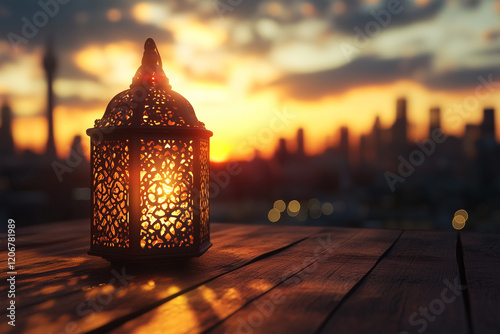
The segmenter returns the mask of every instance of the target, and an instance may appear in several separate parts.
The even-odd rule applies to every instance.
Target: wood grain
[[[79,220],[19,228],[16,232],[16,268],[18,272],[16,287],[16,328],[9,327],[5,321],[0,322],[0,333],[199,333],[397,333],[500,333],[500,236],[492,234],[466,233],[437,232],[378,230],[325,227],[312,227],[227,224],[212,224],[211,238],[214,245],[207,253],[182,265],[170,265],[142,270],[114,268],[106,261],[86,254],[89,247],[89,220]],[[2,250],[0,261],[6,267],[6,251]],[[7,285],[1,284],[0,295],[6,295]],[[5,282],[7,271],[0,271],[0,279]],[[0,316],[5,317],[7,307],[1,307]],[[459,285],[467,282],[467,289],[462,291]]]
[[[360,231],[354,230],[345,231],[329,231],[316,234],[286,250],[260,260],[218,278],[168,302],[116,329],[115,333],[135,333],[148,332],[159,333],[164,332],[185,333],[198,333],[213,326],[259,296],[264,295],[286,279],[307,267],[319,261],[322,257],[335,252],[338,245],[346,242]],[[186,312],[180,313],[180,308]]]
[[[470,300],[470,307],[473,333],[496,334],[500,332],[500,235],[496,234],[487,234],[469,233],[465,232],[460,235],[461,239],[466,280],[468,286],[467,290]]]
[[[405,231],[396,244],[374,269],[329,318],[322,328],[321,333],[423,333],[467,333],[468,329],[464,300],[461,291],[451,292],[449,285],[459,281],[459,270],[456,258],[456,233],[448,232],[429,232]]]
[[[394,243],[401,232],[397,231],[371,230],[361,230],[357,234],[337,246],[314,264],[289,277],[276,287],[249,303],[226,319],[210,331],[214,333],[236,333],[241,332],[264,333],[312,333],[319,328],[329,314],[345,296],[364,276],[375,264],[381,255]]]
[[[23,320],[15,329],[24,333],[40,333],[40,331],[64,332],[67,326],[76,328],[80,331],[89,331],[144,308],[154,307],[158,302],[180,293],[184,290],[237,268],[257,257],[298,241],[319,230],[318,228],[294,227],[283,229],[279,226],[247,228],[250,232],[239,236],[230,234],[233,229],[228,229],[227,233],[213,234],[214,247],[201,257],[193,259],[182,267],[155,268],[151,271],[130,272],[125,270],[125,274],[135,276],[131,281],[119,282],[116,277],[122,271],[114,272],[107,261],[81,254],[57,262],[42,255],[41,267],[51,274],[45,276],[41,273],[35,273],[33,279],[40,274],[39,282],[35,284],[46,298],[44,302],[18,309],[17,316]],[[67,275],[67,281],[74,279],[72,293],[67,293],[68,286],[64,283],[58,285],[51,280],[52,275],[59,271]],[[0,322],[0,332],[5,333],[12,331],[12,327]],[[29,303],[21,294],[16,299],[21,305]],[[31,268],[26,268],[22,275],[29,275]],[[57,278],[60,282],[65,276]]]

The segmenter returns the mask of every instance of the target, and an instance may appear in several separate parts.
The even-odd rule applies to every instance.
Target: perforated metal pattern
[[[209,145],[208,141],[200,140],[200,162],[201,170],[200,174],[201,178],[200,189],[200,231],[201,243],[207,240],[209,236]]]
[[[179,139],[163,140],[141,140],[140,163],[141,161],[140,192],[141,225],[140,240],[141,248],[168,248],[172,247],[179,248],[192,246],[194,242],[193,209],[194,205],[193,186],[193,140],[183,140]]]
[[[98,245],[113,247],[120,247],[125,248],[129,247],[129,149],[128,140],[123,141],[115,140],[105,140],[101,142],[93,145],[92,151],[93,203],[93,230],[92,243]]]
[[[109,104],[104,114],[103,118],[96,120],[95,127],[126,126],[190,127],[200,128],[204,128],[204,124],[198,120],[190,103],[182,96],[175,91],[152,87],[146,92],[140,93],[138,88],[127,90],[120,93],[113,98]],[[142,111],[142,114],[137,117],[133,113]]]

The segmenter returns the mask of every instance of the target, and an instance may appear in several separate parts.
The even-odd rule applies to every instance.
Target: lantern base
[[[114,264],[128,264],[138,266],[143,266],[167,263],[179,263],[184,262],[194,257],[198,257],[205,253],[213,244],[210,242],[206,242],[199,250],[190,252],[178,252],[166,254],[162,254],[158,253],[154,254],[131,254],[110,252],[105,250],[100,250],[90,249],[87,254],[95,256],[99,256],[106,260],[107,260]]]

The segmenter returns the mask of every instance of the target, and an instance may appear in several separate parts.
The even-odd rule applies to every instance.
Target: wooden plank
[[[154,307],[175,295],[213,278],[231,271],[266,253],[275,251],[303,239],[319,230],[319,228],[305,227],[291,227],[273,226],[262,228],[256,232],[248,235],[248,239],[227,237],[232,242],[222,247],[214,238],[214,247],[200,258],[191,259],[184,267],[174,266],[163,268],[156,268],[152,271],[134,272],[125,271],[113,272],[110,267],[93,269],[99,261],[94,259],[91,264],[84,262],[88,270],[84,273],[97,284],[91,286],[77,282],[78,291],[70,294],[59,293],[57,298],[47,298],[46,302],[31,307],[18,309],[17,318],[23,320],[16,325],[15,331],[26,333],[82,331],[89,331],[137,311]],[[42,287],[45,282],[52,289],[64,291],[66,286],[56,286],[50,282],[40,281],[38,286]],[[0,324],[0,332],[9,333],[14,330],[4,322]],[[83,263],[76,261],[74,265],[67,268],[74,278],[74,273]],[[136,276],[131,278],[124,275]],[[121,280],[116,278],[122,276]]]
[[[89,219],[78,219],[80,220],[67,221],[29,226],[16,228],[16,247],[17,249],[55,244],[60,242],[64,242],[85,236],[89,238],[90,232],[90,226]],[[0,251],[6,251],[6,244],[0,242]]]
[[[63,256],[69,258],[83,254],[81,248],[85,247],[89,248],[90,240],[88,221],[80,220],[70,224],[64,223],[51,224],[55,229],[54,231],[47,229],[42,230],[38,227],[35,228],[40,232],[35,237],[32,232],[28,234],[29,240],[25,240],[26,234],[16,236],[16,253],[23,254],[19,256],[19,266],[24,266],[30,269],[39,266],[45,267],[53,263],[47,263],[47,257],[58,256]],[[211,226],[211,234],[212,238],[220,234],[227,234],[229,230],[231,235],[239,236],[245,234],[255,231],[263,227],[263,225],[250,225],[213,223]],[[86,233],[80,233],[78,238],[74,234],[70,234],[68,240],[62,239],[53,239],[55,235],[59,235],[62,233],[57,229],[63,225],[74,225],[78,231],[82,231],[82,225],[85,225],[84,229]],[[6,256],[2,256],[3,261],[6,261]],[[88,258],[96,259],[93,256]],[[35,238],[38,241],[34,242]]]
[[[50,298],[57,298],[57,294],[67,294],[80,289],[79,285],[94,286],[102,283],[95,280],[98,276],[89,277],[88,273],[91,269],[95,274],[99,268],[105,273],[109,273],[109,262],[86,254],[89,248],[89,235],[79,239],[61,243],[42,245],[38,244],[33,247],[23,248],[16,250],[16,269],[22,276],[22,284],[18,289],[19,294],[32,305]],[[246,238],[252,233],[264,227],[260,225],[254,225],[248,226],[237,224],[213,224],[212,238],[221,246],[233,241],[232,239],[242,237]],[[64,290],[48,287],[40,289],[39,284],[40,280],[45,280],[55,287],[67,286]],[[3,270],[0,274],[0,281],[8,277],[7,272]],[[0,293],[7,290],[7,286],[3,284],[0,288]],[[20,307],[27,305],[21,303]],[[0,314],[5,311],[1,309]],[[88,221],[84,223],[88,225]]]
[[[78,219],[80,220],[67,221],[29,226],[16,229],[16,248],[21,249],[36,248],[48,246],[53,246],[61,243],[63,244],[75,240],[83,239],[90,243],[90,219]],[[218,232],[221,230],[226,230],[234,228],[241,228],[242,224],[220,223],[211,223],[211,233],[213,234]],[[0,251],[6,251],[7,243],[0,243]],[[248,226],[259,226],[257,225],[245,225]],[[7,237],[5,233],[3,237]],[[3,257],[1,261],[5,261]]]
[[[16,257],[17,261],[16,266],[19,272],[22,272],[27,275],[34,274],[38,277],[45,276],[51,277],[54,271],[69,269],[74,263],[75,258],[82,257],[91,265],[95,265],[96,261],[100,263],[105,267],[108,267],[108,262],[97,257],[92,257],[85,254],[88,250],[90,241],[89,237],[86,233],[85,236],[70,241],[45,244],[37,244],[32,247],[23,247],[19,249],[16,244]],[[220,224],[214,223],[211,234],[212,238],[216,238],[218,243],[223,243],[225,239],[229,239],[232,237],[239,237],[261,229],[262,225],[221,224]],[[6,272],[0,272],[0,279],[6,278]],[[5,262],[6,260],[6,254],[0,253]],[[79,266],[85,271],[87,268]],[[47,271],[49,267],[51,272]]]
[[[430,232],[406,231],[390,251],[359,286],[339,306],[321,328],[321,333],[398,333],[402,334],[411,333],[468,333],[468,326],[464,300],[461,292],[454,284],[459,284],[459,270],[456,258],[456,250],[457,234],[450,232]]]
[[[117,333],[161,332],[186,333],[197,333],[207,329],[237,310],[253,299],[265,293],[280,283],[284,276],[288,277],[317,261],[328,252],[334,252],[337,245],[351,238],[360,231],[352,229],[337,232],[333,230],[316,234],[301,242],[283,251],[255,262],[218,278],[167,302],[162,305],[116,329]],[[178,312],[180,308],[184,312]]]
[[[488,234],[468,233],[460,232],[466,281],[468,287],[466,292],[469,297],[472,329],[474,333],[495,334],[500,333],[500,235],[496,234]]]
[[[17,289],[18,295],[22,297],[18,302],[18,308],[29,306],[51,299],[57,299],[59,296],[81,290],[81,286],[92,287],[103,283],[99,274],[109,276],[110,269],[109,262],[96,257],[86,255],[89,247],[89,237],[80,240],[48,246],[18,250],[16,257],[21,261],[17,265],[17,270],[22,276],[22,285]],[[214,231],[210,235],[219,247],[223,247],[229,244],[251,238],[253,234],[266,227],[260,225],[249,226],[232,224],[214,224]],[[0,279],[7,279],[7,272],[0,273]],[[50,284],[40,289],[40,280]],[[7,286],[2,284],[2,289],[7,290]],[[7,311],[0,310],[0,315]],[[89,277],[88,272],[95,273]]]
[[[282,281],[274,288],[268,291],[246,305],[213,328],[210,332],[217,333],[314,333],[325,320],[327,316],[376,263],[379,258],[392,246],[402,232],[393,230],[362,230],[358,234],[335,248],[332,253],[312,265]]]

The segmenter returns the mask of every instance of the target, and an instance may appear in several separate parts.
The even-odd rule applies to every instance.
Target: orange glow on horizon
[[[374,86],[355,89],[340,95],[310,102],[290,100],[284,103],[282,107],[272,98],[272,94],[247,97],[249,105],[262,107],[231,110],[220,110],[224,103],[213,99],[218,93],[219,87],[213,85],[214,92],[205,96],[196,94],[211,86],[185,85],[188,91],[185,95],[192,101],[198,116],[214,134],[211,142],[210,157],[212,162],[222,162],[230,160],[250,160],[257,149],[264,158],[273,156],[279,138],[286,138],[289,151],[296,150],[296,132],[298,128],[305,128],[306,154],[320,154],[327,146],[335,145],[340,126],[348,126],[351,146],[356,146],[360,135],[371,131],[375,118],[378,114],[383,128],[391,126],[395,118],[395,101],[398,96],[406,96],[408,101],[409,137],[411,141],[426,139],[429,119],[429,108],[433,106],[441,106],[442,127],[447,134],[462,135],[466,123],[479,124],[482,119],[482,108],[500,103],[499,97],[482,102],[481,106],[475,110],[463,114],[463,119],[453,128],[448,118],[454,104],[461,103],[470,92],[462,92],[458,94],[431,92],[417,84],[406,81],[387,86]],[[86,129],[92,127],[95,119],[102,117],[103,110],[99,109],[86,110],[78,107],[61,106],[56,107],[54,112],[55,134],[58,154],[62,159],[68,155],[74,135],[81,135],[84,149],[89,160],[89,138],[85,133]],[[13,123],[14,138],[18,151],[29,149],[41,154],[45,148],[47,135],[47,124],[44,116],[16,117]],[[294,116],[276,132],[268,132],[275,114],[285,112]],[[220,98],[225,98],[225,94],[220,90]],[[500,117],[497,117],[497,127],[500,127]],[[190,94],[189,88],[193,89]]]
[[[18,152],[28,149],[39,154],[43,153],[46,147],[47,135],[47,121],[45,117],[41,116],[30,117],[14,118],[12,126],[14,141]]]

